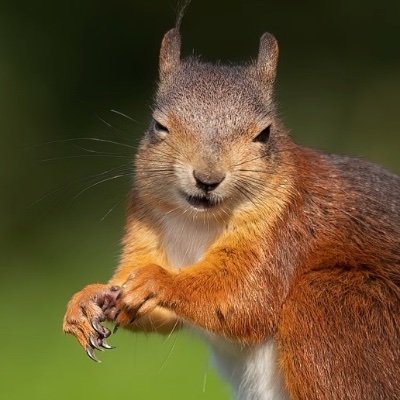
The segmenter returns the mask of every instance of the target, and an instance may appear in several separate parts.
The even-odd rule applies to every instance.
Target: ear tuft
[[[179,66],[180,61],[180,57],[181,41],[180,34],[178,28],[173,28],[166,33],[163,38],[160,51],[159,62],[160,80],[163,80],[168,74]]]
[[[279,50],[278,43],[275,37],[270,33],[266,32],[261,36],[258,56],[257,63],[257,68],[261,75],[263,80],[267,82],[272,84],[275,80],[278,58]]]

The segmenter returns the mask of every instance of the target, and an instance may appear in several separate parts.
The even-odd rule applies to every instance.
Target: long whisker
[[[124,174],[121,174],[106,178],[95,183],[89,186],[82,190],[76,195],[73,198],[73,200],[77,198],[82,194],[88,190],[102,183],[113,180],[119,178],[123,177],[127,177],[129,175]]]
[[[252,176],[245,175],[241,174],[242,175],[238,175],[240,180],[247,183],[253,183],[259,186],[260,187],[264,187],[268,183],[266,180],[262,180],[259,178]]]
[[[99,151],[85,147],[76,144],[72,144],[73,147],[77,149],[82,150],[88,153],[93,154],[112,155],[124,156],[128,157],[131,155],[129,154],[114,153],[110,153],[105,151]]]
[[[257,205],[251,197],[249,196],[244,187],[242,187],[236,183],[233,184],[236,189],[247,199],[255,206],[257,206]]]
[[[112,112],[122,116],[133,122],[137,123],[138,121],[127,115],[117,110],[113,109],[111,109],[110,112]]]
[[[103,216],[100,220],[99,222],[101,223],[102,222],[109,216],[107,215],[110,215],[118,205],[122,202],[123,198],[122,198],[116,202]]]
[[[109,123],[98,115],[99,114],[95,113],[93,114],[103,123],[109,128],[110,128],[117,129]]]
[[[177,337],[175,334],[174,339],[172,345],[167,355],[163,361],[158,371],[158,373],[162,372],[167,362],[172,354],[174,349],[175,349],[176,341],[177,341]],[[174,330],[176,326],[174,326],[173,330]],[[172,331],[170,335],[168,337],[174,332]]]
[[[128,172],[131,172],[131,170],[127,168],[129,164],[122,164],[122,165],[115,167],[97,174],[92,175],[81,178],[76,179],[68,183],[57,188],[56,189],[45,194],[31,204],[30,203],[29,207],[33,207],[34,206],[40,202],[53,195],[78,183],[84,182],[88,180],[94,179],[108,174],[108,173],[120,170]]]
[[[128,144],[126,143],[118,142],[113,140],[97,138],[93,137],[79,137],[77,138],[71,138],[67,139],[50,141],[34,145],[32,146],[34,147],[40,147],[51,144],[64,143],[66,143],[76,141],[92,141],[104,143],[108,143],[125,147],[132,149],[136,149],[136,147]]]
[[[141,172],[174,172],[174,169],[172,168],[137,168],[136,171],[136,173]]]
[[[49,158],[39,160],[42,162],[46,162],[62,160],[68,159],[81,158],[90,158],[92,157],[97,158],[101,157],[108,158],[127,158],[127,156],[118,155],[114,154],[102,153],[104,154],[85,154],[77,155],[65,156]]]

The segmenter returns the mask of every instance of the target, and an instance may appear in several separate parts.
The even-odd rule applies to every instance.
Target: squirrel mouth
[[[189,195],[185,193],[183,193],[184,196],[187,202],[192,206],[197,209],[208,209],[216,205],[218,203],[214,199],[206,195],[204,196],[193,195]]]

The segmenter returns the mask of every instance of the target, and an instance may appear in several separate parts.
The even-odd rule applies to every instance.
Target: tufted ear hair
[[[160,80],[165,79],[168,74],[178,67],[180,62],[181,40],[180,34],[178,28],[173,28],[167,32],[164,36],[162,40],[159,58],[159,66]]]
[[[259,72],[262,79],[267,83],[272,84],[275,80],[278,58],[279,50],[278,43],[275,37],[270,33],[266,32],[261,36],[260,40],[259,51],[257,61],[257,69]]]

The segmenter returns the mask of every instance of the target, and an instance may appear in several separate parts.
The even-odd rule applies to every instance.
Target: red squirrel
[[[244,400],[368,400],[400,399],[400,177],[378,166],[356,158],[321,153],[295,144],[289,136],[276,111],[273,94],[279,44],[269,32],[262,35],[257,59],[245,65],[231,66],[204,62],[195,57],[181,58],[179,26],[166,33],[162,41],[159,65],[159,81],[151,123],[142,140],[135,159],[135,177],[129,200],[122,256],[118,267],[108,283],[89,285],[73,296],[68,305],[64,320],[64,331],[75,336],[90,357],[96,360],[95,349],[111,348],[105,340],[111,332],[100,323],[107,320],[134,331],[168,332],[177,327],[193,327],[209,342],[220,372],[231,385],[234,398]]]

